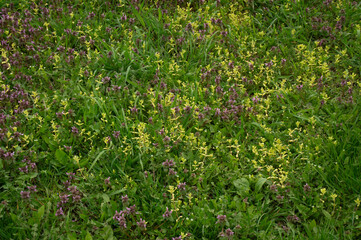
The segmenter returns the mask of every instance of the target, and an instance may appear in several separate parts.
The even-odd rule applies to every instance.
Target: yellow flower
[[[322,195],[324,195],[326,193],[326,189],[324,188],[323,188],[320,190]]]
[[[358,208],[361,202],[359,198],[358,197],[355,201],[355,202],[357,206]]]
[[[336,200],[334,199],[338,196],[335,194],[331,194],[331,196],[330,196],[333,200],[334,201]]]

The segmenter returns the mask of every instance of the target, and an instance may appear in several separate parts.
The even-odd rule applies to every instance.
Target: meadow
[[[346,0],[52,0],[2,0],[0,6],[0,239],[147,239],[162,240],[223,239],[361,239],[361,2]]]

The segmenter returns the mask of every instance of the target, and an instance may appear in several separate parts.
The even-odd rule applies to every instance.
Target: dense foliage
[[[142,1],[134,0],[107,1],[103,0],[56,0],[50,1],[0,0],[0,227],[0,239],[274,239],[361,239],[360,209],[361,181],[361,3],[347,0],[195,0],[191,1],[175,0]]]

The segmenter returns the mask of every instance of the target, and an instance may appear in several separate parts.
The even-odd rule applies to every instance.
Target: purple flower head
[[[287,221],[296,223],[297,222],[301,221],[300,220],[296,215],[291,215],[287,216]]]
[[[178,237],[172,238],[172,240],[182,240],[182,236],[180,236]]]
[[[131,111],[133,114],[138,113],[138,109],[136,107],[132,107],[134,108],[131,108]]]
[[[303,87],[303,85],[298,85],[296,86],[297,90],[301,91]]]
[[[70,195],[65,194],[63,195],[59,195],[60,201],[63,205],[64,204],[68,202],[69,198]]]
[[[75,176],[75,173],[69,172],[71,173],[66,173],[67,176],[68,174],[69,180],[73,180]]]
[[[179,189],[183,191],[187,190],[186,189],[185,190],[186,182],[183,183],[181,183],[177,186],[178,188]]]
[[[178,173],[171,168],[169,168],[169,173],[167,173],[171,176],[173,176],[177,174]]]
[[[234,235],[234,233],[229,227],[227,230],[226,228],[225,235],[228,237],[230,237]]]
[[[172,212],[172,210],[170,211],[169,212],[168,207],[166,207],[166,210],[164,214],[163,213],[163,218],[169,218],[171,216]]]
[[[129,214],[133,215],[138,214],[136,211],[136,206],[134,205],[132,206],[131,206],[128,208],[126,208],[126,212],[129,216]]]
[[[105,179],[104,182],[106,185],[110,185],[110,177],[109,177]]]
[[[120,131],[114,131],[113,134],[114,139],[115,138],[119,138],[120,134]]]
[[[55,216],[63,216],[64,214],[62,207],[61,207],[56,211]]]
[[[226,215],[218,215],[217,217],[218,221],[217,220],[216,224],[222,224],[226,222]]]
[[[109,82],[110,82],[110,77],[106,76],[108,77],[105,77],[101,80],[103,84],[105,84]]]
[[[303,187],[305,193],[306,192],[310,192],[311,191],[311,187],[306,183]]]
[[[72,146],[68,146],[64,145],[64,148],[68,151],[70,151],[72,148]]]
[[[76,194],[72,196],[73,202],[79,202],[81,200],[81,196]],[[79,193],[78,191],[77,193]]]
[[[20,194],[22,199],[29,199],[30,197],[30,191],[21,191]]]
[[[77,191],[77,187],[75,186],[71,186],[66,189],[71,192],[73,194],[75,194]]]
[[[271,191],[276,192],[278,191],[277,186],[275,185],[271,185],[270,188]]]
[[[146,229],[146,223],[147,225],[146,221],[141,218],[140,219],[139,223],[138,221],[137,223],[138,227],[142,229]]]
[[[37,186],[35,185],[34,186],[30,186],[26,187],[31,191],[29,192],[37,192],[37,188],[36,190]]]
[[[163,140],[163,141],[167,143],[172,139],[168,136],[165,136]]]
[[[162,163],[163,166],[168,167],[174,167],[175,165],[175,164],[174,160],[170,160],[166,159],[166,161]]]
[[[280,201],[284,199],[284,196],[281,195],[277,195],[276,198],[278,198],[276,199]]]
[[[76,135],[79,134],[79,130],[75,127],[70,128],[72,129],[71,132]]]
[[[122,201],[123,204],[127,203],[129,200],[128,196],[126,195],[121,197]]]

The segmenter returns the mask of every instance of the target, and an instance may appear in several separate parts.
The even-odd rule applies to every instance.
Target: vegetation
[[[361,3],[347,0],[195,0],[191,1],[175,0],[141,1],[137,0],[105,1],[101,0],[57,0],[51,1],[5,0],[0,2],[0,52],[0,239],[297,239],[361,239],[360,209],[361,181],[361,44]]]

